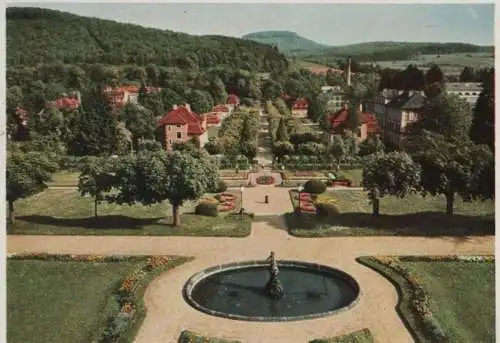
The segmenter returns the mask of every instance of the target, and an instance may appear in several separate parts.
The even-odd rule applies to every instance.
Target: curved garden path
[[[397,294],[391,283],[379,274],[357,263],[354,258],[365,255],[432,254],[490,254],[494,252],[494,237],[442,237],[434,238],[412,237],[346,237],[324,238],[295,238],[265,222],[253,222],[251,236],[243,238],[100,236],[7,236],[8,253],[38,252],[111,255],[116,254],[170,254],[195,256],[196,259],[161,275],[150,284],[145,294],[145,302],[148,312],[135,343],[176,342],[181,330],[189,329],[211,336],[239,339],[245,342],[259,343],[274,342],[306,342],[310,339],[341,334],[366,327],[371,330],[377,342],[412,343],[412,339],[396,312]],[[275,251],[279,259],[290,259],[321,263],[340,268],[355,277],[360,285],[363,294],[358,304],[352,309],[330,317],[296,322],[268,323],[235,321],[211,316],[199,312],[185,303],[181,292],[185,281],[196,272],[214,265],[233,261],[266,258],[271,250]]]

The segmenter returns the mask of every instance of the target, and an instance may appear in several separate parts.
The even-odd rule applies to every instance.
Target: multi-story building
[[[423,92],[404,92],[385,105],[386,108],[385,115],[381,116],[379,120],[380,125],[384,133],[384,140],[388,143],[399,148],[403,148],[406,140],[406,131],[408,125],[415,122],[421,118],[422,112],[425,102],[425,97]]]
[[[463,99],[472,106],[474,106],[479,96],[482,91],[482,87],[481,83],[457,82],[450,82],[445,84],[445,89],[447,94],[454,94]]]
[[[158,137],[166,150],[172,150],[173,145],[176,143],[184,143],[189,141],[196,137],[199,142],[199,148],[203,148],[208,141],[207,125],[206,116],[198,116],[196,113],[192,112],[189,104],[181,106],[174,105],[171,111],[168,112],[157,124],[157,131]]]
[[[328,111],[332,111],[334,112],[339,110],[343,107],[343,103],[345,102],[344,92],[341,86],[323,86],[321,87],[322,93],[326,98],[327,100],[327,107]]]

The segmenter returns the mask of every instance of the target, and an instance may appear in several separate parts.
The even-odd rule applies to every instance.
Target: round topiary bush
[[[195,207],[195,214],[200,215],[215,217],[218,216],[218,209],[217,204],[214,203],[202,202]]]
[[[318,217],[329,217],[337,215],[341,214],[339,209],[335,204],[329,203],[317,203],[316,206],[316,213]]]
[[[327,186],[324,182],[320,180],[316,180],[312,179],[312,180],[307,181],[304,186],[304,191],[313,194],[320,194],[326,191],[327,187]]]
[[[264,175],[262,176],[258,176],[256,180],[257,184],[262,185],[269,185],[274,183],[275,182],[274,177],[273,177],[269,175]]]
[[[226,191],[227,189],[227,185],[223,180],[219,180],[217,186],[217,193],[221,193]]]

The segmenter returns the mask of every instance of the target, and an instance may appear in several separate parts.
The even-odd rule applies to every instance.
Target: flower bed
[[[219,171],[219,176],[223,179],[237,180],[242,179],[247,179],[249,173],[246,171],[238,172],[238,173],[231,171]]]
[[[307,201],[311,202],[313,201],[312,197],[310,193],[298,193],[301,195],[299,196],[301,201]]]
[[[300,206],[300,208],[301,212],[314,213],[316,213],[316,209],[312,202],[305,201],[301,201]]]
[[[99,338],[94,341],[99,343],[110,342],[133,341],[133,337],[138,330],[146,311],[143,301],[144,291],[151,280],[160,273],[193,259],[191,257],[167,256],[109,256],[87,255],[52,255],[41,253],[31,253],[29,254],[17,254],[10,257],[10,259],[21,260],[39,260],[69,262],[70,261],[82,261],[95,263],[127,261],[132,262],[138,262],[135,270],[122,281],[120,288],[114,291],[111,300],[115,305],[116,309],[107,321],[107,327],[100,333]]]
[[[273,176],[268,175],[264,175],[256,178],[256,183],[260,185],[269,185],[274,184],[275,180]]]

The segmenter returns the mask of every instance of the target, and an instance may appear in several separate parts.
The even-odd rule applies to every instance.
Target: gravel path
[[[434,238],[412,237],[346,237],[324,238],[296,238],[263,222],[255,222],[250,237],[242,238],[91,236],[7,236],[8,253],[44,252],[49,253],[100,254],[106,255],[119,254],[172,254],[196,256],[195,260],[162,274],[151,283],[145,294],[145,303],[149,311],[136,339],[136,343],[176,342],[181,330],[188,329],[216,337],[237,339],[253,343],[305,343],[310,339],[341,334],[367,327],[373,332],[376,342],[391,343],[413,342],[411,337],[395,310],[398,295],[391,283],[379,274],[355,262],[355,257],[369,255],[387,255],[410,254],[418,255],[451,254],[494,254],[494,237],[444,237]],[[266,258],[271,250],[275,251],[278,259],[290,259],[320,263],[339,268],[351,274],[360,284],[362,295],[358,304],[351,310],[329,317],[298,322],[264,323],[237,321],[209,316],[195,310],[184,302],[181,291],[186,280],[195,273],[215,264]]]

